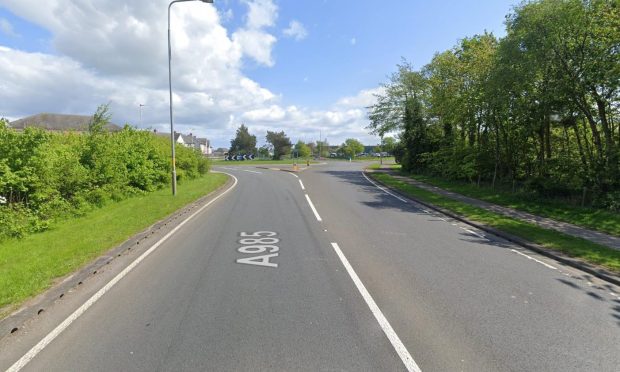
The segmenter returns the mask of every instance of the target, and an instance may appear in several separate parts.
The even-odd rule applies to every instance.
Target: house
[[[210,145],[210,141],[206,138],[199,138],[195,136],[191,133],[187,135],[175,132],[175,143],[185,146],[185,147],[194,148],[201,152],[204,155],[211,155],[213,151]]]
[[[43,129],[49,131],[70,132],[88,132],[93,116],[81,115],[55,114],[51,113],[42,113],[30,116],[9,123],[10,128],[21,131],[28,127],[34,127]],[[119,131],[123,128],[115,124],[109,123],[104,128],[109,131],[114,132]]]

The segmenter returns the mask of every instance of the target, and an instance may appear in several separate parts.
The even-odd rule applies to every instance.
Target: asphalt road
[[[191,219],[74,320],[22,368],[26,371],[157,371],[307,370],[394,371],[398,370],[451,371],[620,371],[620,288],[439,215],[435,215],[376,187],[363,176],[359,163],[332,163],[311,168],[299,174],[247,167],[231,167],[225,171],[239,179],[235,188]],[[106,281],[73,296],[68,303],[49,310],[46,320],[0,342],[0,371],[8,368],[79,306]]]

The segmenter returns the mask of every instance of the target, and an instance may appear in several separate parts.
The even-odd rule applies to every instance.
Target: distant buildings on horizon
[[[72,132],[83,133],[87,132],[94,116],[46,113],[40,113],[35,115],[29,116],[9,123],[9,127],[18,131],[22,131],[29,127],[41,128],[47,131],[60,132]],[[186,135],[175,131],[174,139],[177,144],[196,149],[205,155],[211,155],[213,152],[210,142],[207,138],[200,138],[190,133]],[[103,128],[113,133],[121,130],[123,128],[113,123],[109,123]],[[169,137],[170,133],[160,132],[153,130],[155,134]]]

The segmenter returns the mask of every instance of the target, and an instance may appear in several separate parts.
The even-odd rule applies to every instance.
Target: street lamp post
[[[168,11],[168,54],[169,76],[169,89],[170,111],[170,130],[172,163],[172,192],[174,197],[176,194],[176,170],[175,149],[175,145],[173,117],[173,107],[172,86],[171,63],[171,46],[170,37],[171,33],[170,26],[170,12],[171,8],[174,3],[192,1],[200,1],[206,3],[213,3],[213,0],[174,0],[169,4]]]
[[[142,127],[142,107],[146,106],[145,105],[140,103],[139,106],[139,119],[140,127]]]

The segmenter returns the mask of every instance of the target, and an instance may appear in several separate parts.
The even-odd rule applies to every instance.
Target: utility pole
[[[322,145],[322,133],[320,129],[320,134],[319,147],[318,145],[319,152],[318,156],[319,160],[321,160],[322,152],[321,153]]]

